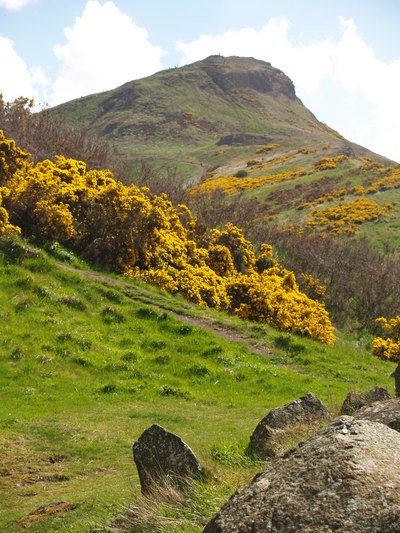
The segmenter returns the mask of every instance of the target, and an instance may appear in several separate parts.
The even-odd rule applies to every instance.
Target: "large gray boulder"
[[[362,419],[381,423],[399,432],[400,432],[400,398],[396,398],[373,403],[372,405],[366,406],[361,409],[354,415],[356,419]]]
[[[281,435],[283,430],[300,424],[310,423],[316,420],[320,420],[328,416],[329,412],[326,406],[312,393],[308,393],[299,399],[291,402],[281,407],[272,409],[258,424],[250,437],[250,451],[259,458],[263,458],[274,455],[274,441]]]
[[[261,532],[344,533],[378,532],[391,533],[400,532],[400,434],[379,423],[343,416],[330,424],[306,442],[301,443],[282,456],[277,458],[247,486],[236,492],[204,529],[204,533],[257,533]]]
[[[133,457],[136,464],[141,485],[142,494],[150,493],[156,485],[169,484],[181,487],[186,483],[188,479],[197,476],[203,472],[199,462],[192,450],[181,438],[165,429],[157,424],[153,424],[151,427],[144,431],[137,441],[133,444]]]

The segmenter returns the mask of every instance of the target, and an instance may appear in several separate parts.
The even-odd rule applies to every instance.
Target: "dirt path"
[[[199,163],[198,165],[197,163],[198,171],[198,172],[196,180],[197,180],[196,182],[197,184],[201,182],[202,180],[202,179],[207,172],[208,168]]]
[[[193,317],[178,313],[172,309],[171,305],[154,302],[154,297],[151,293],[140,287],[126,284],[122,281],[111,278],[105,275],[81,270],[61,263],[56,263],[60,268],[64,270],[76,273],[86,278],[120,287],[125,291],[125,296],[131,299],[154,307],[162,311],[166,311],[176,318],[191,325],[200,326],[231,342],[239,342],[244,344],[251,351],[266,356],[270,356],[270,351],[266,347],[255,344],[250,339],[228,327],[228,325],[215,324],[211,318],[197,317]]]

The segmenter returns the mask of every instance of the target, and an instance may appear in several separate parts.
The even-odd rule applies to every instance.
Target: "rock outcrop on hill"
[[[344,416],[337,419],[306,442],[301,443],[285,454],[271,462],[267,469],[257,475],[248,486],[236,492],[204,529],[205,533],[299,532],[306,533],[316,532],[327,533],[339,531],[343,533],[370,532],[394,533],[400,531],[400,460],[397,452],[400,448],[400,434],[380,423]]]

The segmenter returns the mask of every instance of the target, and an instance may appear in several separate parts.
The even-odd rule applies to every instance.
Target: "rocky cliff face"
[[[241,89],[250,89],[262,93],[270,93],[276,96],[282,95],[292,99],[296,98],[294,86],[291,80],[281,70],[272,67],[270,63],[250,58],[245,58],[233,57],[225,58],[221,56],[211,56],[206,59],[198,63],[199,68],[203,69],[212,80],[218,86],[226,92],[230,91],[234,88]]]

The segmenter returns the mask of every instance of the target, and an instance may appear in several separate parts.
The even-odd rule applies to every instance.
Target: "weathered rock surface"
[[[339,415],[353,415],[357,411],[366,405],[370,405],[375,402],[390,399],[392,398],[388,391],[384,388],[376,386],[368,392],[358,391],[350,391],[346,397],[340,410]]]
[[[204,533],[237,533],[274,532],[331,533],[335,532],[348,533],[392,533],[400,531],[400,434],[379,423],[344,416],[337,419],[306,442],[301,443],[285,454],[272,461],[266,470],[257,475],[249,485],[236,492],[204,529]]]
[[[397,398],[373,403],[372,405],[363,407],[354,415],[356,419],[360,419],[378,422],[387,426],[390,428],[400,432],[400,398]]]
[[[258,424],[250,438],[250,449],[258,457],[264,457],[274,455],[273,444],[273,440],[286,428],[294,426],[300,423],[307,423],[325,418],[329,412],[326,406],[312,393],[308,393],[299,399],[291,402],[281,407],[272,409]]]
[[[173,485],[182,486],[188,478],[193,477],[199,474],[203,471],[196,456],[187,444],[183,442],[181,438],[165,429],[157,424],[153,424],[151,427],[144,431],[140,437],[133,445],[133,455],[138,471],[141,487],[143,493],[149,493],[156,484],[168,483]]]

